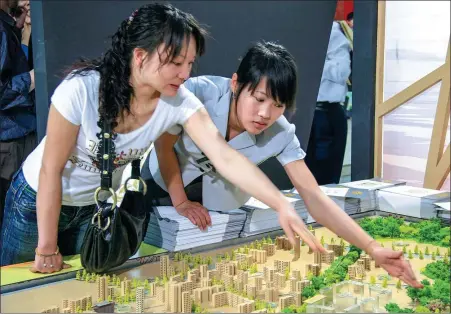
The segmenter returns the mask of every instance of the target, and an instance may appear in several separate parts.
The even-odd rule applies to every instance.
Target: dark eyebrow
[[[269,97],[266,93],[262,91],[256,91],[258,90],[254,91],[262,94],[266,96],[267,97]],[[275,104],[281,106],[282,106],[284,105],[280,103],[276,101],[275,100]]]

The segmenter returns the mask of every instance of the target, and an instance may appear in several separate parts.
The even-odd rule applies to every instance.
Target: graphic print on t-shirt
[[[99,142],[90,140],[86,149],[90,153],[88,156],[90,159],[90,161],[83,160],[76,156],[72,155],[69,159],[74,165],[82,169],[87,171],[96,173],[100,173],[100,162],[97,157],[98,149]],[[147,147],[136,149],[129,148],[126,153],[123,149],[120,153],[116,153],[116,157],[113,162],[113,172],[125,166],[129,163],[136,159],[140,158],[147,150],[150,146],[150,143]]]

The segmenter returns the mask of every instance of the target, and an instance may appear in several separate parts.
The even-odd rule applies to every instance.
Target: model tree
[[[383,247],[384,247],[384,245],[381,241],[380,246]]]
[[[415,308],[415,313],[429,313],[431,312],[427,307],[420,305]]]
[[[86,269],[83,269],[82,273],[82,277],[81,277],[83,281],[85,280],[87,273]]]
[[[407,253],[406,246],[403,246],[403,250],[402,248],[403,254],[406,254]]]
[[[436,253],[434,252],[432,252],[432,258],[431,256],[432,260],[436,260]]]
[[[90,274],[89,273],[85,276],[85,280],[88,284],[90,282],[91,278]]]
[[[81,280],[81,274],[78,270],[76,273],[76,280]]]
[[[376,278],[373,276],[371,276],[370,279],[370,283],[371,285],[375,285],[376,283]]]
[[[409,259],[413,259],[413,256],[411,250],[409,250],[408,257]]]
[[[444,258],[444,262],[447,264],[449,264],[450,260],[449,262],[449,257],[447,252],[446,251]]]
[[[383,288],[387,288],[388,284],[387,278],[385,276],[382,283],[382,286]]]
[[[396,289],[399,290],[402,288],[401,282],[398,278],[398,280],[396,284]]]
[[[334,244],[335,242],[334,237],[331,237],[330,244]]]
[[[395,251],[396,251],[396,249],[393,241],[392,244],[392,250]]]
[[[425,254],[426,255],[430,255],[429,248],[430,247],[426,246],[425,251],[424,255]]]
[[[321,236],[320,242],[323,247],[324,245],[324,236]]]
[[[288,280],[290,276],[290,269],[287,267],[285,270],[285,279]]]
[[[87,312],[88,311],[92,311],[92,304],[91,300],[88,299],[86,307]]]
[[[439,248],[436,248],[436,256],[441,256],[440,253],[440,252]]]
[[[418,245],[415,245],[414,252],[416,254],[420,253],[419,252]]]

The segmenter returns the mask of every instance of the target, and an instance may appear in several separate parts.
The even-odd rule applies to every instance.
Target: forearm
[[[57,246],[59,216],[60,214],[62,199],[62,191],[61,174],[50,171],[46,171],[44,165],[41,169],[39,179],[39,186],[37,196],[37,211],[38,233],[39,237],[38,244],[38,248],[43,252],[49,253],[54,252]]]
[[[363,250],[366,250],[373,239],[351,218],[334,202],[318,188],[311,191],[304,191],[301,196],[302,196],[308,210],[311,215],[317,222],[326,227],[345,240]],[[298,191],[301,190],[297,188]]]
[[[326,60],[325,62],[323,74],[324,78],[325,78],[336,83],[342,84],[345,83],[349,76],[351,71],[350,66],[350,60],[343,58],[341,59],[334,59]]]
[[[176,206],[186,201],[187,197],[184,187],[179,164],[175,151],[171,148],[163,152],[157,149],[157,156],[160,170],[162,177],[172,201],[173,205]]]

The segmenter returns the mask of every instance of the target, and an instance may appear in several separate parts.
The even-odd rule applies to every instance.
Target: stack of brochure
[[[178,251],[220,242],[230,239],[238,238],[246,219],[246,213],[241,210],[231,210],[226,212],[214,211],[209,211],[212,223],[212,226],[205,231],[201,231],[197,226],[193,225],[189,219],[178,214],[173,206],[161,206],[159,207],[154,207],[154,211],[151,215],[146,234],[143,241],[148,244],[163,248],[169,251]]]
[[[251,198],[245,205],[240,208],[245,211],[246,211],[247,215],[243,230],[240,235],[240,237],[245,237],[281,229],[278,218],[277,212],[255,198]],[[303,200],[299,196],[287,191],[282,191],[285,195],[286,199],[291,203],[296,211],[303,220],[306,221],[308,216]]]
[[[440,202],[434,203],[436,212],[437,212],[437,217],[442,219],[448,222],[449,223],[451,219],[451,207],[451,202],[449,201],[447,202]]]
[[[381,189],[405,184],[405,182],[376,179],[370,179],[368,180],[364,180],[339,184],[331,184],[320,186],[320,189],[327,195],[342,209],[349,215],[352,215],[377,209],[378,205],[376,192]],[[316,221],[308,213],[307,224]],[[291,194],[300,196],[294,187]]]
[[[371,179],[367,180],[363,180],[345,183],[339,184],[341,186],[349,188],[348,194],[354,197],[360,199],[360,212],[364,212],[378,209],[377,191],[388,188],[392,187],[405,185],[405,182],[400,181],[396,181],[377,179]]]
[[[385,212],[419,218],[430,219],[438,216],[437,208],[437,203],[450,203],[451,192],[408,186],[404,185],[405,186],[399,186],[388,188],[378,191],[378,195],[379,209]]]
[[[360,198],[358,196],[354,196],[350,191],[350,189],[339,185],[333,184],[324,186],[320,186],[320,189],[334,201],[339,207],[345,211],[350,215],[360,212]],[[306,222],[309,223],[315,222],[315,219],[308,212],[307,214],[308,216]],[[292,190],[293,197],[301,198],[299,194],[296,189]]]

